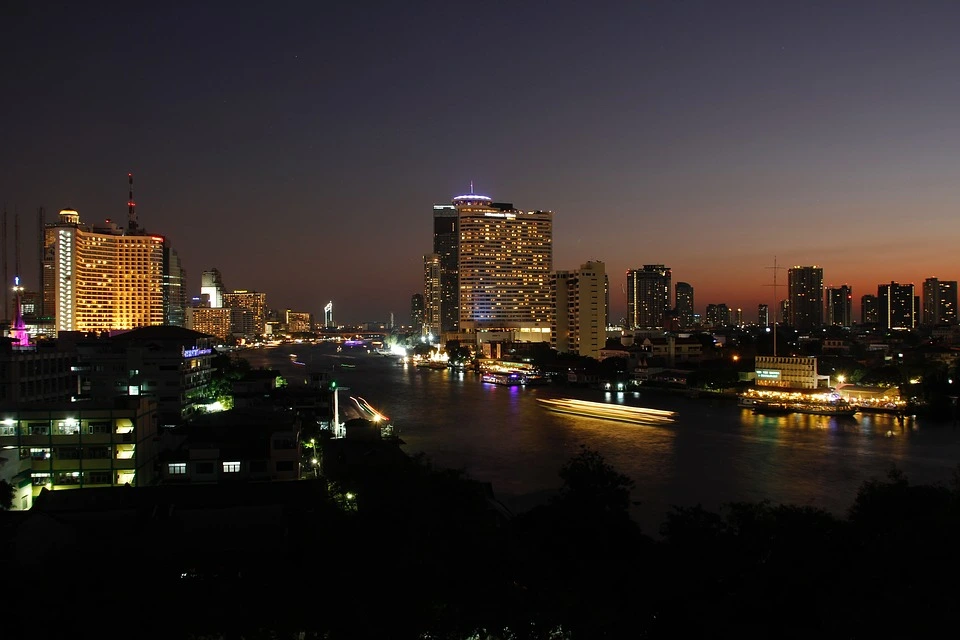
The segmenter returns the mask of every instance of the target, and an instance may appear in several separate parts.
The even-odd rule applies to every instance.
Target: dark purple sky
[[[84,221],[126,217],[126,173],[135,172],[139,219],[149,230],[169,236],[184,262],[194,294],[202,270],[218,266],[228,287],[266,290],[269,305],[318,312],[332,298],[337,321],[408,320],[410,295],[422,289],[422,254],[431,251],[431,206],[476,185],[477,191],[524,208],[555,210],[555,269],[571,269],[590,259],[605,260],[617,293],[627,268],[662,262],[695,288],[696,308],[723,301],[754,320],[757,302],[773,302],[768,264],[820,264],[827,285],[852,284],[856,300],[881,282],[960,278],[956,249],[960,195],[960,2],[383,2],[275,2],[245,10],[238,2],[169,9],[174,3],[56,6],[24,0],[0,7],[0,201],[22,213],[27,286],[36,282],[34,209],[75,207]],[[623,315],[626,304],[614,294],[613,318]]]

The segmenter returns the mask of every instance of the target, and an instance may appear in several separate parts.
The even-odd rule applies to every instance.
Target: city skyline
[[[22,217],[23,285],[37,291],[34,215],[40,205],[51,223],[60,209],[75,207],[84,220],[125,219],[127,171],[135,174],[141,225],[170,239],[188,273],[187,291],[196,295],[201,272],[217,267],[232,286],[267,292],[271,307],[304,309],[320,316],[324,303],[333,299],[339,322],[407,320],[410,296],[422,291],[423,255],[431,253],[431,205],[468,191],[471,179],[485,196],[554,211],[554,270],[571,270],[590,260],[603,260],[611,277],[611,321],[626,316],[625,271],[662,263],[696,290],[696,312],[721,302],[750,318],[759,303],[775,308],[787,289],[773,296],[769,266],[820,265],[826,287],[852,286],[855,319],[861,297],[892,281],[921,287],[925,279],[960,280],[951,245],[959,196],[952,159],[960,140],[951,118],[960,104],[956,68],[960,50],[952,32],[960,7],[935,3],[853,3],[836,6],[689,2],[618,8],[466,5],[310,8],[272,14],[201,7],[189,14],[151,13],[136,7],[25,7],[4,17],[4,51],[15,63],[4,83],[3,120],[15,124],[0,152],[0,200]]]

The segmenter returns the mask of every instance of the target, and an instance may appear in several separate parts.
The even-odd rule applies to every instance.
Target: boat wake
[[[539,399],[550,411],[585,417],[590,417],[637,424],[654,425],[662,425],[674,423],[675,412],[646,408],[587,401],[568,398],[558,399]]]

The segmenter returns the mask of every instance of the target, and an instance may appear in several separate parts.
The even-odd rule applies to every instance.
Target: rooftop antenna
[[[128,199],[128,232],[132,232],[136,231],[138,226],[135,208],[136,206],[133,195],[133,178],[132,173],[128,173],[129,192]]]
[[[777,335],[777,314],[779,311],[779,302],[777,296],[777,289],[778,285],[777,276],[778,271],[785,268],[778,266],[776,256],[774,256],[774,263],[772,267],[768,266],[767,269],[773,269],[773,281],[772,285],[764,285],[773,287],[774,302],[773,309],[773,356],[776,357],[777,353],[777,345],[776,341]]]

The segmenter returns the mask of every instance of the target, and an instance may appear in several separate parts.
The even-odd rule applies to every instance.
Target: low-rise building
[[[243,480],[294,480],[300,478],[299,419],[295,413],[253,409],[236,410],[200,416],[189,424],[169,434],[176,443],[175,448],[161,455],[160,474],[164,483],[216,483]]]
[[[73,402],[0,405],[0,478],[8,480],[16,489],[14,509],[28,509],[41,490],[81,489],[92,486],[146,485],[153,482],[156,457],[157,405],[155,401],[142,397],[125,397],[114,401],[97,403]]]
[[[51,341],[25,347],[14,345],[11,339],[4,338],[0,344],[0,404],[10,404],[30,402],[68,401],[78,393],[76,364],[77,356],[74,350],[56,341]]]

